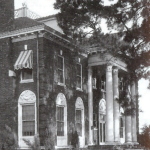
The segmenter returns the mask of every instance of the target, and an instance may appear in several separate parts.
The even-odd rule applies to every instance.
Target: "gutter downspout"
[[[37,37],[37,44],[36,42],[37,46],[37,134],[39,134],[39,32],[36,33]]]

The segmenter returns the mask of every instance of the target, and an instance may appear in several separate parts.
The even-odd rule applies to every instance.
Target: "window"
[[[121,116],[120,121],[120,138],[123,138],[123,129],[124,131],[123,124],[123,118]]]
[[[77,89],[82,89],[82,65],[80,64],[75,65],[77,66],[77,70],[76,79],[76,83]]]
[[[63,93],[59,93],[57,96],[56,101],[56,124],[57,128],[56,132],[57,136],[57,146],[67,146],[68,141],[67,132],[67,107],[66,98],[64,94]]]
[[[93,77],[92,82],[93,89],[96,89],[96,82],[97,82],[95,77],[94,79]]]
[[[94,113],[93,116],[93,126],[97,128],[97,114]]]
[[[79,97],[78,97],[75,104],[75,124],[76,128],[79,138],[79,146],[80,148],[85,146],[85,123],[84,119],[85,121],[84,116],[84,105],[82,99]]]
[[[82,136],[82,117],[81,110],[76,110],[76,127],[78,135]]]
[[[101,90],[104,91],[105,91],[106,87],[106,82],[104,77],[101,77]]]
[[[29,80],[33,78],[32,71],[32,69],[24,68],[23,70],[22,68],[21,75],[21,81],[25,80]]]
[[[64,57],[62,56],[58,56],[58,83],[64,83]]]
[[[25,90],[20,94],[18,102],[18,143],[20,148],[28,147],[27,146],[27,145],[24,141],[24,139],[27,140],[31,141],[30,142],[34,140],[34,135],[37,134],[37,127],[36,110],[36,96],[33,92],[29,90]]]
[[[124,80],[122,76],[120,79],[119,77],[119,91],[123,91],[124,90],[124,86],[125,86],[124,84]]]
[[[22,108],[22,135],[25,136],[34,136],[35,134],[35,109],[34,105],[23,105]]]
[[[58,107],[57,105],[57,136],[64,136],[64,107]]]

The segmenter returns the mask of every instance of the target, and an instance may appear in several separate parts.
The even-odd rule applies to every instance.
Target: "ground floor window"
[[[84,147],[85,145],[85,126],[84,111],[84,107],[83,100],[79,97],[78,97],[75,104],[75,120],[76,128],[79,138],[79,144],[80,148]]]
[[[57,136],[64,136],[64,107],[61,107],[57,106]]]
[[[28,147],[26,143],[25,144],[24,139],[26,140],[33,141],[35,133],[36,134],[37,134],[36,113],[36,98],[35,94],[31,91],[29,90],[25,90],[27,91],[23,91],[20,95],[18,103],[18,137],[19,147],[22,148]]]
[[[123,120],[123,119],[124,118],[120,117],[120,138],[123,138],[124,134],[123,136],[124,131]]]
[[[76,126],[77,132],[79,136],[82,136],[82,114],[81,110],[76,110]]]
[[[22,108],[22,135],[25,136],[34,136],[35,134],[35,107],[32,103],[32,105],[23,105]]]
[[[57,96],[56,101],[56,119],[57,133],[56,131],[57,137],[57,144],[58,148],[60,146],[67,146],[67,107],[66,98],[64,94],[63,93],[59,93]]]

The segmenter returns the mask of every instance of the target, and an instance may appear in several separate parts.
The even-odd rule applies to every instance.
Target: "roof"
[[[52,18],[56,17],[56,14],[52,15],[46,16],[45,17],[41,17],[36,19],[38,21],[40,21]]]
[[[43,25],[43,23],[37,21],[29,18],[27,17],[19,17],[21,18],[14,19],[14,20],[13,24],[9,25],[9,27],[7,27],[1,32],[7,32],[21,29],[26,28],[33,27],[34,26]]]

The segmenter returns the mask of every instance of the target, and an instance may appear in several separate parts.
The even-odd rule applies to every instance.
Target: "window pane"
[[[60,136],[64,136],[64,122],[61,122],[57,121],[57,135]]]
[[[58,68],[62,70],[63,70],[63,57],[58,56]]]
[[[57,121],[57,135],[60,136],[64,136],[64,107],[57,107],[57,119],[56,117]]]
[[[22,106],[22,120],[28,121],[33,120],[35,120],[35,109],[34,105],[26,105]]]
[[[81,110],[76,110],[76,127],[78,135],[82,136],[82,121]]]
[[[77,76],[77,85],[75,85],[79,88],[81,88],[81,77],[79,76]]]
[[[82,136],[82,124],[80,123],[76,123],[76,127],[78,135],[81,136]]]
[[[77,64],[77,75],[80,76],[81,76],[81,65],[79,64]]]
[[[35,121],[23,121],[23,136],[31,136],[35,135]]]
[[[23,136],[33,136],[35,133],[35,109],[34,105],[26,105],[22,106],[22,128]]]
[[[22,80],[31,79],[32,79],[32,69],[24,69],[26,68],[22,69]]]
[[[63,83],[63,70],[59,70],[58,68],[58,82]]]

